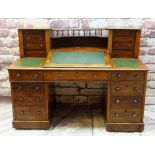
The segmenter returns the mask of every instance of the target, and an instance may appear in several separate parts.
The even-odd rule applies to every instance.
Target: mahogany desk
[[[11,86],[13,113],[13,127],[20,129],[47,129],[50,127],[52,120],[54,97],[54,91],[53,82],[60,81],[73,81],[96,82],[104,82],[107,86],[107,91],[103,101],[104,113],[104,117],[106,121],[106,129],[109,131],[128,131],[126,132],[142,131],[144,127],[143,119],[144,115],[145,93],[147,74],[147,70],[144,64],[138,58],[139,50],[140,30],[109,30],[109,35],[107,39],[108,47],[83,47],[66,47],[52,48],[51,34],[51,30],[19,30],[20,53],[21,58],[9,66],[9,75]]]

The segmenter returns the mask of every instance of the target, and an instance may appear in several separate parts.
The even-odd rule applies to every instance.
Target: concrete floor
[[[52,125],[51,126],[49,130],[17,130],[13,128],[12,127],[12,110],[11,99],[9,98],[0,98],[0,136],[53,136],[110,136],[122,136],[120,135],[127,136],[125,135],[134,136],[142,136],[155,135],[155,105],[149,105],[145,106],[145,115],[144,119],[145,127],[144,131],[140,133],[136,132],[132,133],[116,132],[107,132],[105,129],[105,123],[103,117],[101,108],[97,107],[85,106],[68,106],[64,104],[60,106],[56,107]]]

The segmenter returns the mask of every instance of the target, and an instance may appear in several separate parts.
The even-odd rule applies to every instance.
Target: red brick
[[[103,89],[81,89],[80,93],[82,94],[80,95],[96,95],[94,96],[99,95],[103,95]]]
[[[74,99],[74,103],[77,104],[87,104],[88,102],[87,101],[87,97],[85,96],[75,96]]]
[[[79,89],[77,88],[55,88],[55,94],[58,95],[79,95]]]

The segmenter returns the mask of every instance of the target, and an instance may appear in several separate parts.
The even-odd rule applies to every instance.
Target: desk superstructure
[[[145,93],[147,74],[147,70],[145,66],[138,57],[139,56],[140,36],[140,30],[124,29],[110,29],[108,37],[102,37],[102,29],[97,29],[93,30],[93,36],[90,35],[86,37],[85,34],[91,34],[91,30],[66,30],[34,29],[21,29],[17,31],[19,35],[20,59],[9,66],[9,77],[11,85],[13,112],[13,127],[19,129],[48,129],[51,124],[53,115],[54,91],[53,82],[62,81],[73,81],[96,82],[104,82],[107,86],[106,96],[105,94],[103,103],[104,111],[104,118],[106,121],[106,129],[109,131],[125,131],[130,132],[139,131],[143,131],[144,127],[143,119],[144,115]],[[59,37],[59,31],[66,35]],[[84,36],[80,36],[81,32],[79,31],[83,31]],[[73,31],[73,36],[70,36],[70,31]],[[55,30],[56,37],[52,35]],[[75,36],[75,31],[77,31],[77,36]]]

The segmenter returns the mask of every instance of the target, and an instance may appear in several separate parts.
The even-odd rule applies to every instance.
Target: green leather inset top
[[[51,63],[54,64],[106,64],[106,62],[105,58],[104,53],[100,51],[96,52],[83,52],[79,51],[81,52],[53,52],[52,58],[51,59]]]
[[[17,62],[16,66],[21,67],[25,67],[23,66],[28,67],[40,67],[43,63],[45,59],[46,58],[22,58]]]
[[[116,67],[121,68],[126,67],[135,68],[140,67],[140,66],[137,59],[129,58],[113,58],[112,60],[115,66]]]

